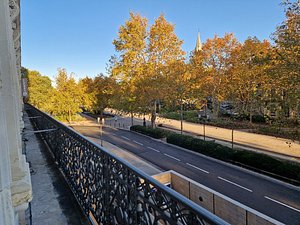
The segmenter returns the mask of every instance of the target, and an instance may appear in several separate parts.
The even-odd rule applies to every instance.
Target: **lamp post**
[[[206,140],[205,127],[206,123],[206,119],[204,119],[203,128],[203,132],[204,142]]]
[[[103,145],[103,129],[102,118],[98,117],[97,119],[98,125],[99,123],[100,133],[100,141],[102,147]]]
[[[180,120],[181,130],[180,128],[181,131],[181,135],[183,132],[183,101],[181,97],[180,108]]]
[[[232,128],[232,133],[231,131],[232,135],[231,133],[232,139],[231,144],[233,145],[231,146],[233,150],[234,144],[234,135],[233,137],[234,132],[234,128]]]

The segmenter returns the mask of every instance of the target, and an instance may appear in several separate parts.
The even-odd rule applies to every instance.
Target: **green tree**
[[[111,102],[114,94],[114,90],[116,89],[116,84],[114,79],[110,77],[107,77],[102,74],[96,76],[93,81],[93,91],[95,99],[95,101],[93,105],[93,110],[101,115],[102,118],[104,110],[104,109],[111,106]]]
[[[79,88],[82,92],[82,106],[85,110],[92,111],[96,101],[94,90],[94,82],[93,78],[86,77],[84,78],[79,80],[78,85]]]
[[[43,111],[49,111],[49,108],[51,108],[51,101],[49,100],[53,93],[54,89],[52,86],[50,78],[46,76],[41,75],[38,71],[31,70],[24,68],[23,67],[23,71],[26,71],[28,78],[28,83],[29,103],[31,104]]]
[[[76,113],[81,112],[82,100],[83,91],[80,89],[74,78],[72,74],[68,74],[66,70],[64,69],[58,69],[58,73],[56,77],[56,88],[54,93],[51,99],[52,103],[51,113],[56,116],[62,117],[62,119],[67,119],[70,123],[72,120],[72,115],[73,117]]]

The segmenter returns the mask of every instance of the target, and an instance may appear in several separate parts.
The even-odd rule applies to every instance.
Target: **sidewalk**
[[[279,138],[271,136],[257,134],[234,130],[233,135],[234,146],[242,149],[261,152],[282,158],[296,161],[300,161],[300,143],[287,139]],[[205,136],[212,140],[216,140],[217,143],[231,147],[232,135],[232,129],[227,129],[205,125]],[[196,136],[200,138],[199,136],[203,137],[204,131],[204,126],[201,124],[196,124],[183,121],[183,131],[187,134]],[[180,121],[176,120],[168,119],[160,117],[157,117],[156,124],[162,124],[166,128],[174,130],[178,132],[180,129]],[[104,122],[109,125],[124,128],[129,129],[131,122],[131,118],[127,117],[122,117],[118,116],[117,122],[112,119],[108,119]],[[142,125],[142,116],[138,116],[134,118],[134,125]],[[146,118],[148,126],[150,124],[148,115]]]

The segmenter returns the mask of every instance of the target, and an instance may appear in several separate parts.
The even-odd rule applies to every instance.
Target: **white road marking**
[[[112,133],[113,136],[118,136],[116,134]]]
[[[252,190],[240,185],[226,179],[218,176],[218,178],[233,185],[234,185],[243,189],[250,192],[254,192]]]
[[[130,139],[124,136],[121,136],[123,139],[130,140]]]
[[[134,140],[133,141],[133,142],[139,145],[143,146],[143,144]]]
[[[151,147],[146,147],[154,151],[159,152],[160,152],[160,151]]]
[[[164,155],[178,161],[182,161],[181,160],[175,157],[164,153]]]
[[[185,163],[188,165],[192,167],[205,173],[209,174],[209,172],[205,170],[193,165],[189,163]]]
[[[291,209],[300,213],[300,209],[295,208],[286,204],[271,198],[267,196],[265,196],[263,197],[269,200],[284,206]]]

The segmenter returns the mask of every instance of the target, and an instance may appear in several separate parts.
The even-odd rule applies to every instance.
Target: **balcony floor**
[[[26,213],[27,224],[38,225],[64,225],[68,224],[77,225],[86,225],[90,224],[84,216],[71,191],[51,156],[45,144],[40,140],[39,136],[29,132],[34,130],[29,120],[28,115],[24,112],[24,121],[25,125],[24,136],[28,141],[26,141],[26,157],[30,165],[32,185],[33,197],[31,204],[31,209],[32,219],[30,224],[30,207]]]

